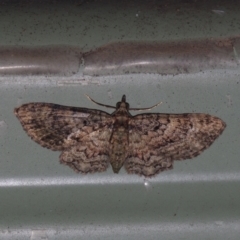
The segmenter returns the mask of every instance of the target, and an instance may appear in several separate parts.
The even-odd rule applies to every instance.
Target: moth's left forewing
[[[96,131],[96,130],[112,124],[111,118],[110,114],[99,110],[83,108],[71,107],[48,103],[29,103],[21,106],[13,111],[17,117],[22,124],[23,128],[32,139],[39,144],[44,147],[54,150],[60,151],[68,148],[69,141],[66,141],[70,135],[78,131],[82,132],[83,134],[87,134],[92,131]]]

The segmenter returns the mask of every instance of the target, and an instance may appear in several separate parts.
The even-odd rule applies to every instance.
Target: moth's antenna
[[[107,105],[97,102],[91,98],[91,97],[86,94],[84,95],[91,101],[98,105],[103,106],[109,108],[117,109],[116,108],[116,107],[108,105]]]
[[[161,102],[158,103],[150,107],[146,108],[129,108],[129,110],[136,111],[143,111],[150,110],[156,107],[161,104],[163,103]]]

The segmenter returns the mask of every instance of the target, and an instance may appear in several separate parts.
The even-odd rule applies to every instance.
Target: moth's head
[[[129,111],[129,103],[126,102],[126,96],[124,95],[123,94],[121,102],[117,102],[116,106],[116,110],[123,111]]]

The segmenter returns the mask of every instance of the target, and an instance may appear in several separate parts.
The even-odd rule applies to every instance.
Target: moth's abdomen
[[[123,127],[119,127],[119,128],[113,130],[113,132],[110,141],[110,162],[112,166],[114,173],[118,173],[121,168],[123,165],[127,156],[128,148],[128,129],[127,129]]]

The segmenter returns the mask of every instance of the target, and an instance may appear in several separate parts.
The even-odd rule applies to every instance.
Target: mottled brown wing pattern
[[[60,151],[69,148],[69,142],[66,141],[69,135],[81,129],[87,134],[90,130],[95,131],[104,127],[112,125],[112,120],[111,115],[105,112],[99,110],[83,108],[71,107],[48,103],[29,103],[23,105],[20,107],[15,109],[15,114],[20,121],[24,129],[31,138],[36,142],[42,146],[50,149],[54,151]]]
[[[109,161],[108,156],[108,147],[113,121],[111,115],[105,112],[98,110],[84,108],[70,107],[47,103],[29,103],[15,109],[15,114],[18,118],[27,134],[36,142],[42,146],[55,151],[63,151],[60,157],[60,162],[69,166],[75,170],[75,171],[85,173],[106,170]]]
[[[111,134],[112,130],[109,126],[105,126],[97,130],[92,130],[92,127],[87,126],[69,135],[68,140],[70,147],[62,152],[60,156],[60,162],[71,167],[74,171],[84,173],[88,173],[101,172],[106,170],[109,164],[109,141]]]
[[[221,119],[207,114],[139,114],[130,119],[129,124],[129,153],[128,158],[125,163],[125,167],[128,173],[133,173],[150,177],[162,171],[173,168],[173,160],[189,159],[198,155],[204,150],[209,147],[222,132],[226,125]]]

